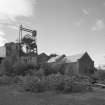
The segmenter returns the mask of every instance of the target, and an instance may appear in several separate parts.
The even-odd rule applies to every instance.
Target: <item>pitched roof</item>
[[[78,54],[70,56],[67,56],[62,59],[65,63],[77,62],[81,57],[82,59],[82,56],[86,53],[81,53],[83,54]]]
[[[53,57],[48,60],[48,63],[58,62],[63,59],[61,58],[64,58],[64,55],[60,55]]]
[[[6,50],[5,46],[0,46],[0,57],[4,57],[2,58],[6,57]]]
[[[76,62],[84,56],[87,52],[83,53],[70,56],[66,56],[62,55],[50,58],[48,61],[48,63],[58,62],[62,63],[60,62],[65,63],[69,63]]]

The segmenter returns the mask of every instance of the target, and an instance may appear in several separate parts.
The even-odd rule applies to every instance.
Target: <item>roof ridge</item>
[[[64,61],[68,63],[69,61],[69,63],[72,62],[77,62],[80,58],[84,57],[82,56],[88,52],[83,52],[85,53],[77,54],[73,55],[64,57]]]

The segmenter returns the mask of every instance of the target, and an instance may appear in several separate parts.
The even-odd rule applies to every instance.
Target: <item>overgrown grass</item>
[[[57,92],[66,93],[75,92],[90,91],[89,89],[91,88],[89,80],[89,78],[85,76],[75,75],[68,75],[64,73],[64,64],[59,64],[61,65],[56,64],[52,65],[46,65],[46,64],[40,67],[36,67],[36,66],[30,63],[26,63],[18,59],[17,58],[15,62],[15,57],[8,57],[4,59],[1,65],[2,76],[0,78],[0,83],[3,84],[3,83],[5,84],[10,83],[14,84],[18,84],[19,88],[25,91],[36,92],[54,91]]]
[[[69,77],[68,75],[68,77],[59,73],[57,74],[53,74],[46,77],[47,76],[42,76],[44,77],[40,78],[37,76],[28,76],[30,75],[26,76],[19,76],[18,79],[19,79],[17,83],[20,88],[21,91],[21,89],[25,91],[35,92],[39,92],[52,91],[64,93],[77,92],[90,91],[92,90],[90,82],[85,79],[87,78],[83,79],[83,77],[81,80],[81,77],[75,77],[77,76]]]
[[[92,92],[88,92],[83,93],[81,92],[77,93],[73,94],[75,93],[65,94],[58,94],[54,92],[47,92],[41,93],[43,92],[39,93],[35,93],[37,94],[22,92],[17,92],[17,91],[13,89],[13,87],[9,86],[11,87],[0,87],[0,105],[104,105],[105,103],[105,98],[104,100],[105,94],[105,90],[103,89],[94,89],[94,91]]]

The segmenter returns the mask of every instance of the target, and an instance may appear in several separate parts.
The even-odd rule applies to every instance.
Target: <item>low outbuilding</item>
[[[70,56],[58,56],[57,58],[57,56],[53,58],[49,59],[48,63],[53,64],[61,64],[61,62],[64,66],[65,64],[64,68],[66,73],[68,73],[73,74],[71,73],[78,74],[93,74],[94,72],[94,62],[87,52],[86,52],[82,54],[78,54]]]

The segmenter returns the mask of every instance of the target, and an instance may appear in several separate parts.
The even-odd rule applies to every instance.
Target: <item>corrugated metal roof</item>
[[[78,54],[70,56],[67,56],[62,59],[65,63],[77,62],[85,53],[81,53],[83,54]]]
[[[60,60],[63,60],[61,59],[65,56],[63,55],[59,55],[54,57],[53,57],[48,60],[48,63],[51,63],[56,62]]]
[[[6,50],[5,46],[0,46],[0,57],[6,57]]]
[[[86,54],[86,52],[84,53],[78,54],[70,56],[66,56],[62,55],[50,58],[48,61],[48,63],[59,62],[63,62],[61,63],[65,62],[63,63],[69,63],[76,62],[83,57],[84,54]]]

